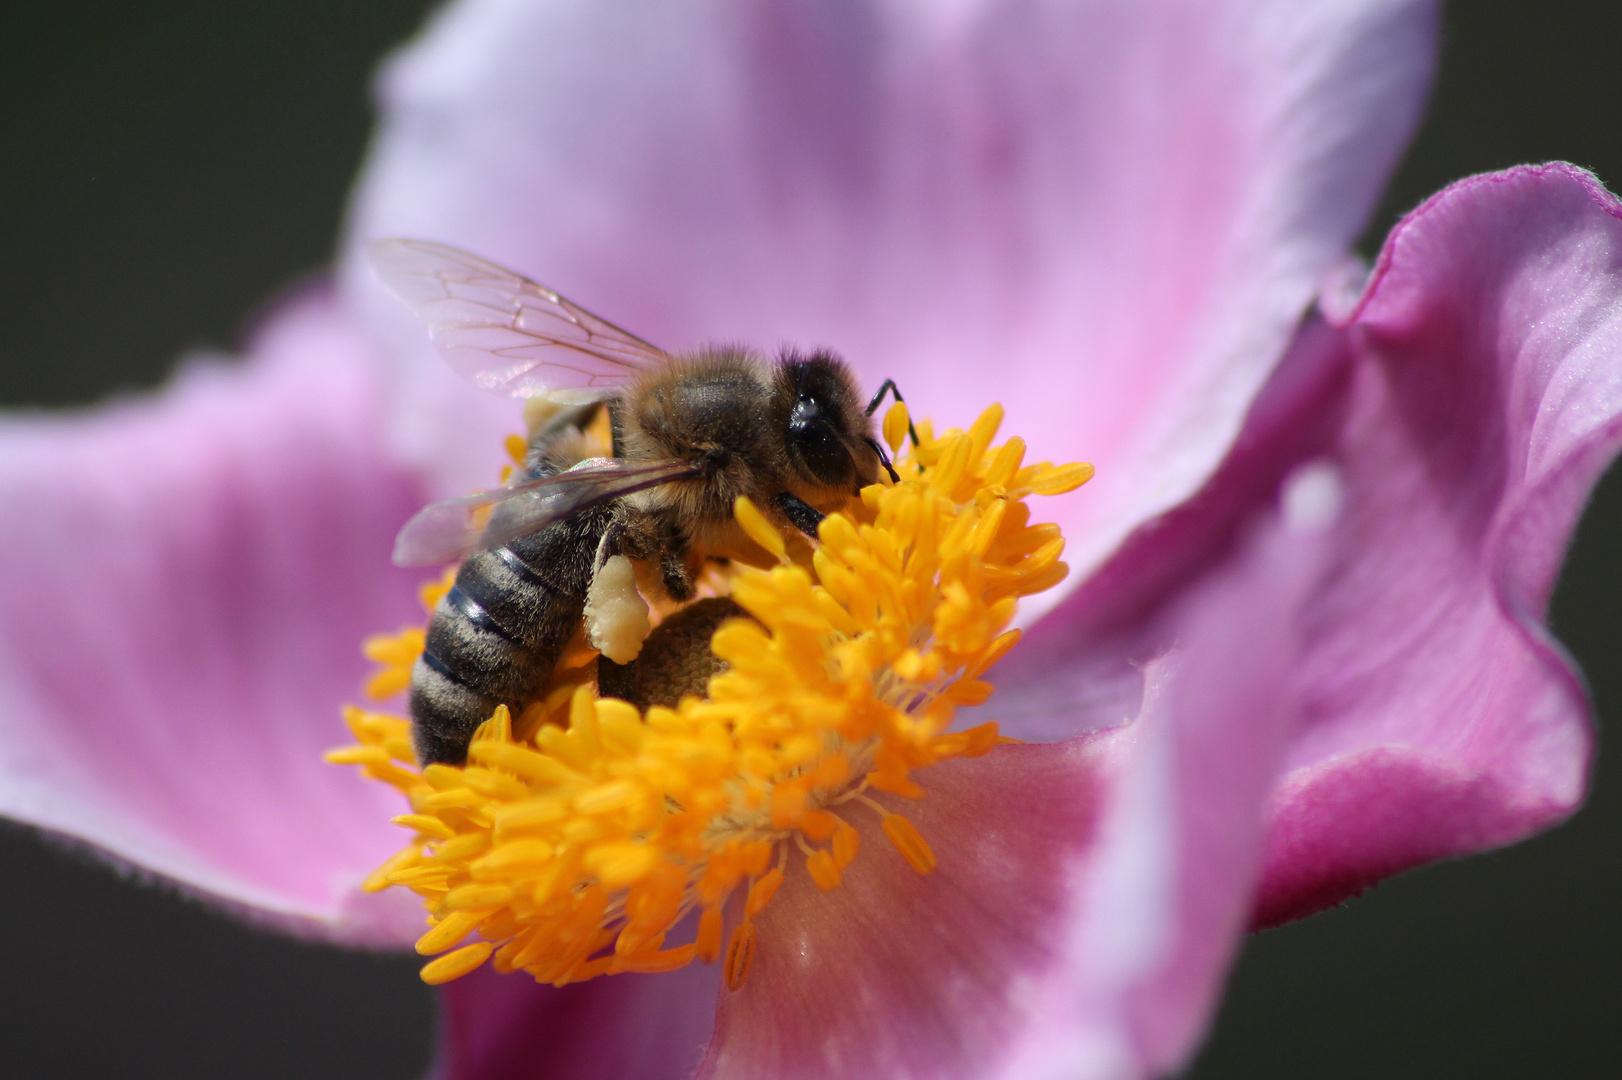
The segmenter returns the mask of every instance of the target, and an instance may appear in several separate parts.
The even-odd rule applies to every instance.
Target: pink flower
[[[471,0],[451,8],[384,73],[385,123],[355,204],[350,239],[406,234],[448,241],[541,275],[586,305],[673,349],[713,337],[834,344],[871,383],[893,376],[920,414],[962,424],[994,399],[1040,458],[1094,460],[1099,479],[1053,508],[1070,541],[1071,583],[992,676],[1000,689],[984,711],[1030,743],[930,769],[914,817],[940,858],[928,879],[875,855],[830,895],[793,876],[761,921],[757,964],[742,992],[718,992],[713,969],[605,978],[561,991],[483,972],[448,987],[443,1074],[458,1076],[1153,1076],[1188,1059],[1244,926],[1297,917],[1418,862],[1510,842],[1565,816],[1580,802],[1591,738],[1580,681],[1541,622],[1561,553],[1590,486],[1622,443],[1622,206],[1583,172],[1560,164],[1465,180],[1412,213],[1393,233],[1367,283],[1334,288],[1302,319],[1356,231],[1415,118],[1429,69],[1434,11],[1419,1],[819,4],[781,0],[590,5]],[[190,369],[161,395],[65,419],[11,418],[0,431],[0,542],[14,570],[0,581],[0,809],[306,934],[400,944],[421,926],[409,896],[361,896],[355,886],[400,843],[387,793],[319,762],[365,672],[356,642],[413,618],[414,576],[387,567],[391,534],[421,501],[486,483],[515,412],[458,384],[350,258],[340,290],[294,301],[251,344],[246,366]]]

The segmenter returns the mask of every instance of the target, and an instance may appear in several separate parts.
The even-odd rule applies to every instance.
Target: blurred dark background
[[[260,303],[327,260],[370,124],[366,78],[386,48],[411,34],[430,5],[421,0],[235,0],[9,4],[0,14],[0,276],[7,344],[0,358],[0,406],[70,406],[158,383],[178,356],[195,347],[228,347]],[[1604,739],[1591,804],[1568,825],[1517,848],[1405,874],[1338,910],[1250,939],[1195,1079],[1617,1076],[1622,1052],[1622,755]],[[371,956],[288,942],[229,922],[170,892],[137,886],[16,826],[0,825],[0,852],[9,922],[0,990],[0,1059],[11,1077],[420,1077],[432,1053],[433,1004],[411,958]],[[1441,77],[1425,124],[1364,242],[1371,252],[1396,216],[1450,179],[1519,162],[1568,158],[1622,185],[1622,84],[1616,77],[1622,6],[1597,2],[1474,0],[1449,5]],[[1603,720],[1621,715],[1622,477],[1602,484],[1580,532],[1554,606],[1553,624],[1588,672]]]

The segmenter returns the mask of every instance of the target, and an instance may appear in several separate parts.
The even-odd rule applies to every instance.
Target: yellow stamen
[[[1030,523],[1026,495],[1070,490],[1091,476],[1091,466],[1026,465],[1020,439],[993,446],[1003,410],[991,407],[967,430],[935,435],[928,421],[918,422],[919,443],[899,457],[909,415],[898,403],[883,420],[900,482],[869,485],[846,509],[827,515],[811,555],[789,558],[785,538],[747,498],[735,505],[737,523],[780,564],[762,571],[735,561],[712,579],[754,618],[727,621],[714,633],[710,647],[729,669],[710,679],[707,696],[646,710],[595,695],[591,650],[566,653],[546,690],[515,719],[504,705],[475,733],[465,766],[414,767],[407,721],[352,707],[344,716],[358,743],[327,755],[401,791],[411,808],[393,821],[411,831],[412,841],[367,880],[365,888],[409,887],[425,901],[431,926],[416,945],[424,955],[444,953],[422,971],[429,983],[453,980],[485,962],[559,986],[607,974],[672,970],[694,960],[720,963],[729,989],[743,986],[757,948],[756,921],[785,884],[790,852],[799,850],[809,882],[828,892],[862,869],[860,835],[850,815],[876,811],[894,851],[919,875],[936,869],[935,851],[916,827],[867,792],[918,800],[928,795],[918,776],[943,759],[984,755],[1002,742],[995,723],[949,732],[956,708],[986,702],[993,690],[984,677],[1019,639],[1009,627],[1018,598],[1057,583],[1066,572],[1057,527]],[[369,684],[372,691],[398,693],[423,647],[423,630],[416,628],[366,642],[366,655],[382,666]],[[430,611],[453,583],[450,575],[423,591]]]
[[[723,930],[723,917],[719,908],[707,908],[701,917],[695,941],[697,957],[702,963],[713,963],[718,958]]]
[[[747,496],[740,496],[735,500],[734,515],[739,525],[749,537],[779,560],[786,558],[786,546],[783,536],[765,517]]]
[[[907,433],[908,421],[908,411],[904,403],[896,400],[887,411],[882,423],[882,434],[891,451],[893,456],[899,454],[902,442]]]
[[[421,979],[432,986],[451,981],[471,972],[483,964],[495,947],[487,942],[477,942],[438,958],[424,966],[421,972]]]
[[[811,852],[806,858],[806,870],[817,886],[825,892],[835,891],[843,883],[840,869],[829,851],[820,849]]]
[[[735,928],[728,946],[724,967],[724,980],[729,990],[736,992],[741,988],[754,958],[756,931],[752,921],[744,921]]]
[[[774,896],[784,879],[783,871],[774,869],[752,885],[747,896],[745,911],[745,919],[752,918],[763,910]]]
[[[455,912],[443,919],[416,942],[416,950],[423,955],[432,955],[458,944],[476,927],[479,921],[478,917],[465,912]]]
[[[1057,495],[1073,490],[1089,481],[1094,474],[1094,467],[1089,463],[1077,463],[1053,469],[1031,481],[1030,488],[1034,493],[1042,495]]]
[[[898,814],[887,814],[882,821],[883,831],[908,864],[919,874],[928,874],[936,868],[936,860],[932,849],[910,821]]]
[[[860,833],[842,821],[841,825],[832,838],[831,852],[835,865],[842,870],[853,862],[859,852],[860,844]]]

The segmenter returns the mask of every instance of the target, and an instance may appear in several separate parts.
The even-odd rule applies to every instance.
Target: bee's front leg
[[[784,491],[778,495],[774,501],[779,509],[789,521],[793,525],[810,538],[817,539],[819,535],[818,528],[825,515],[791,493]]]

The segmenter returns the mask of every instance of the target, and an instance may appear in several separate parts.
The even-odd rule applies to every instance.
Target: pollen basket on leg
[[[921,875],[937,866],[930,839],[872,792],[915,799],[926,794],[916,775],[946,758],[986,754],[1000,741],[995,724],[950,732],[955,707],[983,703],[993,688],[981,677],[1019,638],[1008,626],[1019,597],[1053,586],[1066,574],[1057,527],[1031,523],[1026,496],[1070,490],[1090,478],[1090,465],[1025,464],[1023,441],[993,445],[1002,410],[994,405],[969,429],[936,435],[920,420],[918,444],[894,463],[900,482],[869,485],[843,510],[824,517],[812,557],[763,570],[732,563],[725,572],[732,600],[752,617],[722,621],[708,646],[727,669],[709,679],[707,695],[642,710],[623,700],[598,697],[586,664],[570,668],[517,719],[501,705],[473,737],[465,766],[415,765],[407,721],[351,708],[346,717],[358,743],[328,755],[400,790],[410,806],[396,819],[412,840],[368,880],[367,888],[408,887],[424,900],[430,919],[418,951],[437,957],[422,972],[430,983],[453,979],[485,963],[559,985],[613,973],[666,971],[694,961],[723,964],[728,987],[741,988],[757,948],[754,920],[771,902],[796,859],[814,888],[834,891],[869,858],[900,858]],[[366,646],[384,668],[373,689],[394,686],[383,676],[413,662],[421,639],[404,634]],[[889,844],[863,850],[858,829],[864,817]],[[742,506],[746,533],[768,527],[757,509]]]

